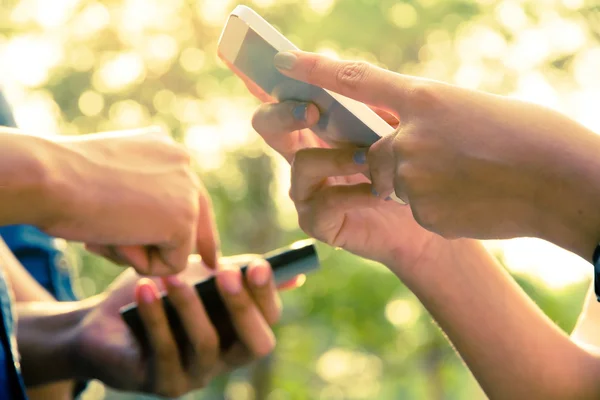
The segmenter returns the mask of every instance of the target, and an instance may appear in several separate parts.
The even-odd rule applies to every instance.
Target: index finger
[[[331,91],[367,104],[375,106],[394,113],[398,113],[403,99],[407,97],[412,81],[409,77],[392,72],[362,61],[355,61],[335,60],[319,54],[297,51],[279,52],[274,58],[274,64],[282,74],[287,76]]]

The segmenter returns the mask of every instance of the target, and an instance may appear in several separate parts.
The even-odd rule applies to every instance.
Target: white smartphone
[[[248,7],[239,5],[232,11],[222,32],[218,46],[219,57],[227,64],[230,69],[247,82],[251,82],[278,101],[291,100],[312,102],[320,109],[321,118],[312,130],[327,143],[335,147],[357,146],[362,147],[370,146],[380,138],[393,132],[393,128],[384,120],[366,105],[357,101],[321,88],[291,79],[280,73],[275,67],[273,61],[275,55],[280,51],[299,50],[291,42],[253,10]]]

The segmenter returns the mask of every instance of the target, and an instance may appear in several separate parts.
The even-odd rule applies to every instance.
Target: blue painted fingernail
[[[376,197],[380,196],[379,195],[377,191],[376,192],[375,188],[372,187],[371,189],[371,193]]]
[[[388,201],[392,200],[392,197],[391,196],[387,196],[384,200],[384,201]]]
[[[359,149],[354,153],[353,158],[354,163],[357,164],[361,165],[366,163],[366,150],[364,149]]]
[[[295,106],[292,111],[294,118],[299,121],[305,121],[306,119],[308,105],[304,103]]]

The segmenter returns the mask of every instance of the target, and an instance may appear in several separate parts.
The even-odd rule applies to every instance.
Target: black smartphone
[[[320,265],[314,241],[310,240],[303,240],[265,254],[261,256],[270,263],[276,284],[288,281],[298,275],[307,273],[319,269]],[[207,313],[219,336],[221,350],[225,351],[236,341],[237,335],[230,319],[228,311],[218,291],[215,278],[210,277],[195,284],[195,289],[202,301]],[[143,324],[138,313],[137,304],[133,303],[121,308],[121,316],[132,331],[134,335],[140,342],[143,348],[148,348],[148,343]],[[169,323],[174,336],[178,343],[184,343],[186,339],[185,332],[176,312],[166,295],[162,295],[162,300]],[[245,277],[248,264],[240,268]]]

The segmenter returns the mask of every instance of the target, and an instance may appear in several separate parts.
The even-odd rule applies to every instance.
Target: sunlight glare
[[[588,279],[591,275],[592,269],[590,263],[573,254],[544,240],[529,238],[522,238],[503,241],[486,241],[486,248],[500,248],[503,252],[506,263],[508,269],[516,272],[530,274],[541,279],[545,284],[554,289],[559,289]]]
[[[562,18],[552,14],[552,17],[546,18],[542,24],[542,28],[552,44],[552,52],[559,54],[557,55],[574,53],[580,50],[582,46],[586,43],[587,38],[584,29],[581,25],[574,21]]]
[[[194,155],[200,166],[203,170],[212,170],[220,168],[224,161],[224,156],[220,139],[221,130],[219,126],[202,124],[191,126],[186,130],[184,141],[185,144]]]
[[[223,25],[228,15],[234,7],[231,0],[220,0],[218,1],[208,1],[198,2],[198,16],[204,21],[208,24],[213,25]]]
[[[100,3],[94,2],[85,7],[85,9],[78,14],[77,17],[70,22],[71,29],[70,30],[72,35],[80,40],[86,39],[98,34],[103,29],[109,26],[111,21],[111,16],[106,6]]]
[[[58,39],[50,35],[44,36],[24,35],[22,36],[16,36],[7,42],[4,47],[0,52],[1,59],[10,61],[0,64],[0,70],[2,74],[2,78],[8,81],[15,81],[26,87],[33,87],[42,85],[48,80],[49,70],[57,65],[62,61],[64,56],[62,47]]]
[[[582,52],[577,55],[574,61],[574,76],[576,81],[582,88],[600,90],[600,45]]]
[[[80,2],[80,0],[21,0],[13,10],[11,17],[13,22],[18,23],[35,22],[44,28],[54,28],[59,27],[65,23],[71,16]]]
[[[80,110],[84,115],[89,116],[94,116],[99,114],[103,110],[104,106],[104,99],[102,95],[92,90],[83,92],[78,101],[78,105]]]
[[[517,90],[511,95],[522,100],[538,104],[555,109],[560,110],[561,106],[560,99],[555,89],[547,80],[544,75],[538,72],[532,72],[523,74],[518,77]]]
[[[334,5],[336,1],[337,0],[309,0],[308,3],[309,7],[314,11],[319,14],[324,15],[330,12]]]
[[[13,103],[15,119],[19,127],[30,134],[38,136],[44,136],[53,135],[59,132],[58,119],[61,113],[51,94],[44,90],[39,90],[34,92],[28,93],[23,97]]]
[[[580,123],[597,133],[600,133],[600,116],[599,112],[600,96],[600,92],[596,89],[591,88],[589,89],[582,89],[570,94],[568,97],[570,99],[569,104],[572,111],[570,115],[576,119]]]
[[[401,298],[390,301],[386,306],[385,311],[386,318],[396,327],[409,327],[415,323],[418,319],[420,314],[420,306],[410,299]]]
[[[118,91],[142,78],[144,73],[144,66],[143,62],[138,54],[131,52],[119,54],[115,57],[106,61],[98,69],[94,75],[93,80],[94,86],[102,92]]]
[[[522,30],[529,24],[528,18],[519,1],[515,0],[503,0],[496,8],[496,19],[507,28],[515,32]]]
[[[520,72],[528,71],[545,61],[550,53],[551,47],[549,39],[543,30],[536,28],[528,29],[521,32],[514,43],[509,49],[505,62],[507,66]]]
[[[137,102],[133,100],[125,100],[114,103],[109,110],[109,118],[118,129],[131,129],[146,125],[149,117],[147,110]]]

